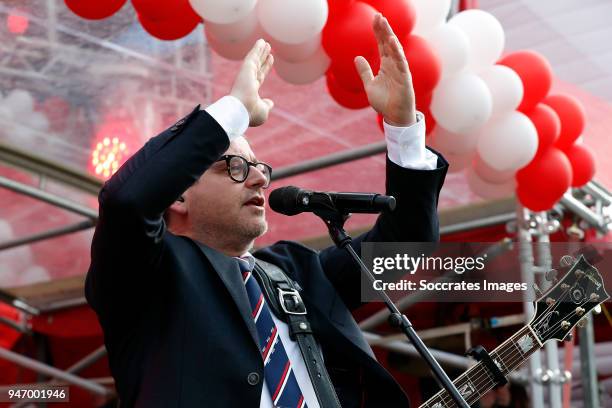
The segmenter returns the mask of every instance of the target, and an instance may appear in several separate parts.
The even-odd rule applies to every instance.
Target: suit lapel
[[[252,314],[245,287],[237,260],[223,254],[194,240],[197,245],[210,262],[223,283],[230,294],[240,313],[254,342],[259,350],[259,341],[255,324]]]

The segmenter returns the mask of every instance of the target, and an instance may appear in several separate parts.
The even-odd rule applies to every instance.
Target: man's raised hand
[[[267,120],[270,111],[274,105],[271,99],[262,99],[259,94],[259,90],[271,68],[273,64],[273,57],[271,54],[271,45],[260,38],[246,56],[240,69],[234,81],[230,94],[238,99],[243,103],[249,114],[249,126],[253,127],[261,125]]]
[[[370,104],[378,113],[382,114],[387,123],[397,126],[408,126],[416,121],[415,98],[411,75],[402,47],[386,19],[381,14],[377,14],[373,21],[373,28],[378,46],[381,61],[379,73],[375,77],[367,60],[361,56],[355,57],[355,64],[363,83]]]

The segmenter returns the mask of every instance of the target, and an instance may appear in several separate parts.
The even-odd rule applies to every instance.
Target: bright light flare
[[[13,10],[7,15],[6,24],[9,32],[16,35],[20,35],[25,33],[29,25],[29,19],[24,15],[20,14],[14,10]]]
[[[126,143],[121,140],[120,136],[108,135],[96,144],[92,152],[91,159],[91,163],[93,170],[96,175],[107,179],[117,171],[120,166],[128,157],[128,149]]]

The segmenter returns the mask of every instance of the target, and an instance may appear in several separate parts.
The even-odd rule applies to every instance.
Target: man
[[[105,184],[99,195],[100,215],[92,245],[92,260],[86,283],[86,295],[103,326],[111,369],[123,407],[259,407],[287,406],[283,399],[296,398],[296,406],[319,407],[317,399],[298,346],[287,334],[287,325],[276,316],[268,315],[276,337],[263,340],[252,303],[248,278],[254,260],[249,252],[255,239],[267,231],[263,190],[269,185],[270,169],[258,162],[242,133],[250,126],[264,124],[274,103],[259,96],[259,89],[273,63],[270,46],[260,39],[245,59],[229,94],[204,110],[197,109],[146,144]],[[424,147],[424,125],[422,115],[416,113],[410,73],[401,47],[386,20],[378,14],[372,23],[381,56],[381,69],[375,77],[365,59],[358,56],[355,61],[372,107],[384,116],[389,155],[387,162],[387,193],[397,197],[397,210],[380,216],[371,231],[354,239],[353,248],[359,253],[362,241],[434,241],[438,239],[437,201],[448,163]],[[255,253],[256,257],[276,265],[300,285],[309,320],[323,354],[325,365],[342,407],[406,407],[409,402],[399,386],[375,358],[349,311],[360,305],[359,271],[344,251],[331,247],[319,253],[294,242],[283,241]],[[269,360],[279,354],[285,355],[286,367],[280,384],[273,384]],[[269,339],[274,341],[272,352],[263,347]]]

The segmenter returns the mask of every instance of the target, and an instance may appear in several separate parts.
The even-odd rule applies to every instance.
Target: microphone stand
[[[384,290],[376,290],[379,296],[384,302],[391,313],[389,317],[389,322],[392,326],[400,329],[408,338],[422,358],[426,361],[438,382],[449,394],[458,407],[465,408],[470,407],[418,335],[406,315],[402,314]],[[312,211],[318,216],[323,219],[328,229],[331,238],[338,248],[344,248],[359,266],[362,272],[369,280],[373,284],[375,280],[373,275],[350,244],[352,239],[344,229],[344,225],[350,214],[340,212],[335,207],[331,199],[328,204],[328,209]]]

